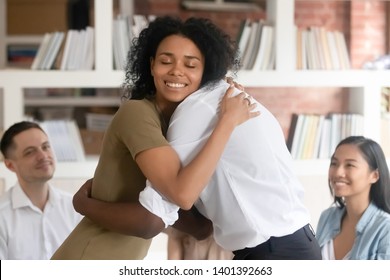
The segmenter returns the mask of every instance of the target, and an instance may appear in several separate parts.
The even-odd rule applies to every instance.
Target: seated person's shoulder
[[[71,219],[76,220],[80,220],[82,216],[74,210],[73,205],[73,194],[67,191],[62,190],[55,187],[51,187],[51,194],[55,196],[55,202],[54,200],[55,205],[63,214],[64,215],[71,217]]]
[[[322,216],[326,217],[331,216],[337,213],[342,212],[345,210],[343,209],[338,207],[334,205],[328,208],[323,211],[322,210],[321,216]]]
[[[0,213],[1,211],[1,210],[7,207],[11,204],[11,189],[8,190],[0,195]]]
[[[377,216],[377,223],[384,226],[386,228],[390,231],[390,214],[382,210],[380,210],[380,215]]]
[[[68,202],[72,202],[73,196],[73,194],[67,191],[60,189],[56,187],[51,186],[50,191],[54,196],[55,194],[55,198],[61,200]]]

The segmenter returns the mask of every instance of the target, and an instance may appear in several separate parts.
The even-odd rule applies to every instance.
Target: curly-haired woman
[[[221,103],[218,123],[207,143],[191,163],[183,167],[177,154],[164,137],[172,114],[181,101],[207,83],[213,83],[224,78],[228,70],[238,66],[235,47],[227,35],[206,19],[191,18],[185,21],[169,17],[161,17],[152,22],[135,40],[129,55],[124,87],[128,98],[120,107],[105,134],[102,151],[93,180],[92,197],[104,202],[122,202],[132,209],[124,213],[120,210],[113,214],[103,207],[98,207],[98,213],[94,212],[98,216],[99,224],[94,222],[92,214],[85,212],[86,216],[52,257],[54,259],[143,259],[146,255],[151,242],[151,238],[164,229],[164,222],[141,206],[138,201],[139,193],[144,189],[146,178],[167,192],[176,189],[175,194],[167,197],[180,206],[186,203],[189,198],[197,198],[210,178],[229,138],[235,127],[246,121],[259,115],[258,111],[253,111],[256,105],[248,105],[244,92],[233,97],[233,86],[229,87]],[[122,225],[126,225],[126,229],[108,228],[113,219],[119,219]]]

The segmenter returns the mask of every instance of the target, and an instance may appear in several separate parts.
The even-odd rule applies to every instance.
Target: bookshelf
[[[274,25],[275,35],[275,51],[276,53],[275,70],[258,72],[243,70],[239,72],[238,79],[245,87],[272,87],[276,88],[297,87],[336,87],[347,88],[350,95],[348,112],[358,113],[364,115],[364,135],[379,141],[381,132],[380,127],[380,98],[381,88],[387,86],[389,83],[390,74],[384,70],[377,70],[373,71],[367,70],[296,70],[296,44],[294,20],[294,4],[301,0],[267,0],[267,21]]]
[[[0,0],[0,108],[0,132],[15,122],[22,120],[25,112],[25,106],[46,106],[54,102],[58,104],[74,106],[97,106],[118,105],[120,100],[115,101],[112,97],[102,98],[85,97],[76,99],[68,98],[53,99],[47,98],[36,100],[25,97],[24,90],[30,88],[119,88],[124,79],[124,73],[113,69],[112,42],[106,38],[112,38],[112,25],[114,0],[94,1],[94,25],[96,29],[95,46],[95,65],[93,71],[64,71],[56,70],[48,71],[6,68],[6,53],[7,45],[13,43],[39,43],[43,36],[34,35],[7,36],[6,31],[6,22],[7,0]],[[97,163],[97,157],[87,157],[86,162],[58,162],[54,179],[77,180],[77,186],[86,179],[92,177]],[[0,179],[5,190],[15,182],[15,176],[1,164],[0,169]]]
[[[296,70],[296,46],[294,14],[295,10],[295,3],[301,0],[267,0],[267,22],[273,23],[275,35],[275,69],[267,71],[251,71],[243,70],[239,72],[237,80],[247,88],[263,87],[268,89],[291,88],[316,88],[337,87],[345,89],[348,94],[348,107],[346,113],[357,113],[363,116],[364,135],[373,139],[380,143],[381,139],[381,89],[390,83],[390,72],[383,70],[377,70],[373,71],[352,69],[348,70]],[[305,188],[305,203],[308,207],[312,216],[312,224],[315,229],[321,211],[328,207],[332,200],[329,193],[327,175],[329,163],[328,159],[311,159],[307,160],[295,160],[295,169]]]
[[[296,70],[296,45],[294,19],[295,0],[267,0],[267,22],[273,24],[275,36],[275,70],[253,71],[243,70],[238,73],[237,81],[248,88],[258,88],[265,87],[276,88],[334,87],[347,88],[350,96],[348,111],[358,113],[364,116],[364,135],[380,142],[381,136],[381,128],[380,101],[381,87],[390,87],[390,75],[387,71],[351,70]],[[95,68],[90,71],[62,71],[58,70],[42,71],[8,69],[4,67],[5,63],[6,44],[11,41],[31,40],[36,43],[40,37],[7,37],[5,22],[7,0],[0,0],[0,109],[0,131],[23,118],[25,104],[34,104],[39,107],[40,101],[24,99],[23,89],[27,88],[115,88],[120,86],[124,78],[124,72],[113,69],[113,49],[111,40],[114,14],[113,12],[114,0],[94,1],[95,55]],[[58,163],[56,176],[67,179],[89,178],[92,174],[98,158],[88,158],[86,162],[68,163]],[[328,166],[328,160],[298,160],[295,165],[296,171],[300,176],[317,176],[326,177]],[[12,183],[11,176],[1,164],[0,169],[0,178],[6,178],[6,186]],[[91,98],[80,102],[101,105],[103,100]],[[132,11],[133,1],[126,1],[128,9]],[[316,185],[316,179],[310,179],[308,184]],[[324,189],[324,196],[328,193],[327,187],[319,186]],[[70,103],[79,101],[65,100]],[[47,99],[40,102],[52,102]]]

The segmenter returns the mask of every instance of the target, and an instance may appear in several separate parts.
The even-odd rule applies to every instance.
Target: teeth
[[[166,85],[170,87],[179,88],[181,88],[185,86],[185,84],[177,83],[168,83],[167,81]]]
[[[346,185],[346,182],[337,181],[335,182],[334,183],[334,184],[339,186],[342,185]]]

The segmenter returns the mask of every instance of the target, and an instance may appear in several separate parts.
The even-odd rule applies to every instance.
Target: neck
[[[41,183],[43,182],[35,183],[28,183],[19,181],[20,185],[22,189],[25,193],[32,203],[34,205],[43,211],[46,204],[48,200],[49,194],[49,187],[47,182]]]
[[[173,113],[179,104],[180,103],[166,102],[162,102],[157,99],[155,101],[156,107],[159,112],[165,123],[165,124],[169,124],[170,119]]]
[[[356,222],[357,223],[365,211],[368,207],[370,202],[368,198],[363,201],[354,199],[356,200],[349,198],[351,199],[346,199],[345,204],[346,202],[346,217],[347,215],[349,219]]]

